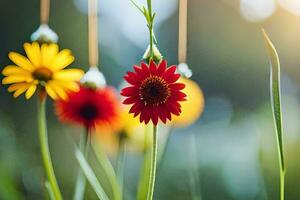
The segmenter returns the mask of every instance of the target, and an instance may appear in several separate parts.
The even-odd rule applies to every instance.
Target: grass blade
[[[283,200],[284,198],[284,187],[285,165],[284,159],[283,138],[282,113],[281,108],[281,102],[280,79],[280,64],[278,55],[276,50],[273,44],[267,34],[264,30],[263,31],[262,29],[269,56],[271,67],[270,72],[271,70],[270,79],[270,88],[271,102],[274,122],[277,138],[278,154],[279,158],[280,176],[280,199]]]
[[[75,155],[84,174],[95,192],[100,200],[109,200],[109,199],[103,188],[96,177],[95,174],[90,166],[84,157],[84,156],[80,150],[78,149],[76,149]]]

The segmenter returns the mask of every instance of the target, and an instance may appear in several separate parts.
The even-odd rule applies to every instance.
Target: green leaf
[[[133,5],[142,13],[143,13],[143,9],[133,0],[130,0]]]
[[[283,174],[285,171],[284,153],[283,146],[283,132],[282,119],[281,102],[280,81],[280,64],[278,55],[276,50],[272,42],[265,31],[266,30],[262,30],[269,56],[269,58],[271,66],[270,89],[271,100],[273,115],[274,123],[276,131],[277,137],[278,151],[279,155],[280,169]]]
[[[48,193],[50,200],[55,200],[55,197],[50,184],[47,180],[45,183],[45,187]]]
[[[96,177],[96,176],[92,169],[86,160],[84,156],[80,150],[78,149],[76,149],[75,155],[84,174],[95,192],[100,200],[109,200],[109,199],[103,188]]]

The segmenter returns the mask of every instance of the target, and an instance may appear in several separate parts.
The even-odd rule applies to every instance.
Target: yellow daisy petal
[[[36,42],[31,43],[33,44],[27,43],[25,43],[24,46],[25,51],[27,55],[27,56],[31,62],[35,67],[39,67],[41,63],[41,52],[39,44]]]
[[[6,77],[2,80],[2,84],[8,84],[22,82],[31,82],[33,81],[33,77],[32,79],[31,75],[21,74],[23,75],[13,75]]]
[[[7,66],[3,69],[2,74],[5,76],[20,74],[25,74],[30,75],[30,72],[26,70],[25,70],[22,68],[15,65],[9,65]]]
[[[63,88],[64,87],[62,87],[54,81],[50,81],[46,84],[49,84],[54,91],[58,96],[59,97],[64,100],[68,99],[67,98],[67,95]]]
[[[66,67],[71,64],[74,60],[74,58],[71,54],[71,51],[67,49],[63,49],[65,50],[60,51],[55,57],[52,61],[48,68],[50,68],[54,71],[62,69]]]
[[[25,85],[21,87],[14,92],[13,97],[16,98],[26,91],[30,86],[30,84],[26,85]]]
[[[49,84],[46,84],[45,88],[47,93],[51,98],[55,100],[56,98],[57,100],[57,95],[56,94],[52,88]]]
[[[50,69],[51,69],[51,67],[50,65],[53,60],[56,56],[58,52],[59,49],[57,44],[53,43],[49,44],[50,45],[46,44],[43,44],[41,48],[42,64],[42,66],[47,67]]]
[[[84,73],[82,70],[78,69],[66,69],[64,70],[58,71],[54,73],[53,79],[65,80],[68,81],[68,80],[73,81],[79,81],[82,77]]]
[[[79,91],[79,84],[73,81],[69,81],[55,80],[56,83],[59,84],[59,85],[67,90],[72,91]]]
[[[14,63],[22,68],[31,72],[32,72],[35,68],[32,64],[27,58],[20,54],[15,52],[10,52],[8,56],[9,56],[10,60],[14,62]]]
[[[25,94],[25,98],[27,99],[31,98],[35,91],[36,91],[37,87],[35,84],[32,84],[28,89]]]
[[[9,86],[8,89],[9,92],[13,92],[19,89],[24,87],[28,87],[28,86],[32,84],[30,83],[26,83],[22,82],[24,83],[16,83]]]

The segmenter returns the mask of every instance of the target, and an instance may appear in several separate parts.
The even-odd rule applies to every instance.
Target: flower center
[[[150,76],[143,81],[140,87],[140,96],[144,103],[148,105],[158,105],[166,102],[166,101],[170,95],[170,90],[169,90],[167,82],[162,78],[157,76]]]
[[[51,70],[45,67],[40,67],[38,68],[34,71],[32,75],[34,76],[34,78],[38,79],[40,81],[44,81],[46,82],[52,79],[52,76],[53,74]]]
[[[88,121],[91,121],[95,119],[98,115],[97,109],[95,105],[85,105],[79,109],[79,115],[83,118]]]

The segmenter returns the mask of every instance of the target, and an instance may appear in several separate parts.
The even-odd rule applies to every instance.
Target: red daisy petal
[[[138,92],[138,88],[134,86],[130,86],[132,87],[127,87],[123,89],[122,88],[121,95],[124,96],[128,97],[132,96],[136,96],[136,95]]]
[[[157,69],[156,75],[161,76],[165,71],[167,66],[167,62],[168,61],[164,60],[162,61],[161,61]]]
[[[151,59],[149,67],[150,71],[151,74],[155,75],[156,73],[156,68],[157,70],[155,62],[152,60]]]
[[[127,105],[132,104],[138,101],[138,97],[130,97],[126,99],[123,101],[123,104]]]
[[[166,115],[166,111],[163,106],[160,106],[158,110],[158,115],[162,122],[165,123],[166,123],[167,119]]]
[[[141,64],[141,68],[142,68],[144,74],[146,75],[150,75],[150,71],[147,64],[146,64],[142,62]]]
[[[175,82],[178,81],[179,77],[180,79],[180,74],[175,74],[171,76],[167,79],[168,84],[169,83],[170,84]]]
[[[154,125],[156,126],[158,122],[158,117],[159,113],[157,112],[159,112],[157,107],[155,105],[152,109],[152,114],[151,119]]]
[[[174,90],[181,90],[185,88],[185,84],[181,83],[172,83],[174,84],[170,84],[169,87]]]
[[[132,72],[127,72],[127,76],[124,76],[124,79],[130,84],[134,85],[138,84],[140,80],[138,75]]]
[[[138,66],[134,66],[134,69],[137,74],[141,80],[146,76],[147,76],[147,74],[142,68]]]
[[[186,94],[182,92],[178,91],[172,91],[172,95],[171,99],[174,100],[180,101],[184,101],[184,100],[186,96]]]

